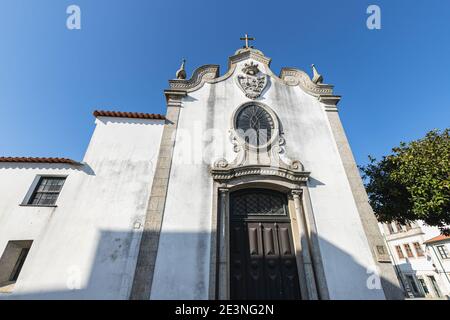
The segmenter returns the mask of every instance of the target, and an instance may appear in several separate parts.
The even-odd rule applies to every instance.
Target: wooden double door
[[[301,299],[295,252],[290,221],[287,208],[287,196],[281,193],[263,189],[247,189],[231,193],[230,200],[230,299]]]

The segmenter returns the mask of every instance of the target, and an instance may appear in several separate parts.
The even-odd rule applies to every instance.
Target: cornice
[[[299,170],[280,167],[265,166],[257,165],[252,165],[236,167],[226,168],[219,168],[224,164],[218,163],[210,171],[212,176],[214,180],[221,181],[225,181],[230,180],[236,178],[247,176],[274,176],[286,179],[293,182],[307,182],[310,172]]]
[[[181,107],[181,98],[187,95],[187,91],[183,90],[172,90],[168,89],[170,90],[164,90],[165,98],[166,96],[166,101],[167,105],[172,104],[179,104]]]

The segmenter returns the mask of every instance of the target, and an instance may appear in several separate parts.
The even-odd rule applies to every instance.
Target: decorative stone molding
[[[169,80],[170,90],[177,91],[192,92],[202,87],[204,83],[215,83],[226,80],[235,72],[236,66],[240,61],[251,59],[261,63],[266,66],[267,75],[262,78],[247,74],[244,76],[240,76],[242,80],[236,79],[239,86],[250,99],[254,99],[258,98],[266,86],[270,78],[280,83],[292,86],[299,86],[307,93],[317,98],[322,102],[327,105],[326,111],[338,111],[335,108],[341,97],[333,94],[333,85],[322,83],[323,77],[317,73],[313,80],[305,72],[295,68],[283,68],[278,76],[273,73],[270,69],[271,58],[267,57],[259,50],[250,47],[238,49],[233,56],[229,57],[228,62],[228,71],[221,77],[219,73],[219,66],[210,64],[199,67],[194,72],[191,78],[187,80],[182,77],[178,79]],[[254,77],[257,79],[249,79],[246,77]]]
[[[193,74],[191,78],[187,80],[183,79],[177,79],[169,80],[170,89],[174,90],[178,90],[193,91],[200,87],[205,83],[218,77],[219,75],[219,65],[205,65],[196,69]]]
[[[293,68],[283,68],[280,73],[280,77],[287,85],[294,86],[298,85],[306,91],[312,95],[316,96],[327,95],[332,95],[334,86],[332,85],[318,83],[314,83],[307,74],[303,71]]]
[[[340,96],[332,95],[323,95],[319,96],[319,101],[324,103],[325,105],[325,110],[328,111],[337,111],[337,105],[341,98]]]
[[[303,192],[303,190],[301,189],[295,189],[291,191],[292,196],[294,197],[298,197],[302,196]]]
[[[222,158],[215,161],[210,171],[214,180],[223,182],[229,180],[246,176],[272,176],[285,179],[295,183],[308,181],[309,172],[305,171],[303,166],[300,161],[286,158],[282,159],[281,156],[285,151],[285,140],[281,131],[278,117],[269,107],[264,104],[257,102],[247,102],[238,107],[234,112],[231,118],[230,141],[233,145],[233,151],[237,154],[234,160],[230,162],[226,159]],[[267,111],[273,121],[272,128],[272,133],[268,142],[260,146],[256,146],[252,145],[242,138],[236,130],[236,117],[244,107],[257,105]]]
[[[255,165],[251,165],[239,167],[231,167],[225,159],[220,159],[214,163],[211,173],[214,180],[219,181],[225,181],[240,177],[249,176],[273,176],[283,178],[293,182],[306,182],[308,179],[310,173],[305,171],[287,168]]]

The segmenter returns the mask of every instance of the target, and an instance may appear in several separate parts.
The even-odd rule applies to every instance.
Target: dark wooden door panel
[[[231,235],[231,299],[300,299],[300,294],[295,254],[292,239],[292,235],[289,222],[251,222],[243,220],[231,222]]]
[[[247,281],[246,285],[247,295],[247,299],[264,299],[264,275],[263,252],[263,246],[261,241],[260,230],[258,223],[247,223],[249,224],[244,224],[247,231],[248,246],[245,250],[247,254]]]
[[[280,257],[278,240],[276,227],[276,223],[260,223],[261,231],[263,236],[264,252],[264,259],[265,275],[266,289],[265,287],[266,295],[266,299],[282,299],[282,278],[280,270]]]
[[[235,299],[245,299],[246,295],[246,283],[245,279],[246,275],[246,246],[246,236],[244,232],[245,224],[233,223],[231,226],[230,234],[231,236],[230,256],[231,260],[230,267],[231,296]]]
[[[287,203],[286,195],[275,191],[258,189],[246,189],[232,193],[230,199],[231,216],[230,221],[230,273],[231,299],[300,299],[300,293],[294,247],[292,237],[291,226],[286,207]]]
[[[293,246],[292,234],[291,229],[290,223],[280,223],[278,227],[278,232],[280,247],[280,257],[281,271],[283,283],[282,285],[283,289],[283,294],[282,299],[300,299],[300,289],[299,285],[298,272],[296,263],[295,250]]]

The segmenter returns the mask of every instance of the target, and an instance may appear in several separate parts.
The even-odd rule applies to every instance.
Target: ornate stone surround
[[[231,139],[235,148],[235,152],[238,152],[238,146],[242,146],[245,144],[245,147],[253,150],[266,148],[267,149],[274,145],[275,140],[281,138],[279,121],[277,116],[272,109],[263,103],[259,102],[250,101],[242,104],[233,112],[231,119],[230,127],[231,135]],[[236,126],[237,115],[245,108],[252,105],[255,105],[265,110],[269,114],[272,119],[273,123],[273,127],[272,128],[273,132],[271,136],[268,140],[266,144],[259,146],[254,146],[247,144],[237,132],[238,128]],[[284,140],[280,140],[278,144],[283,145]]]

